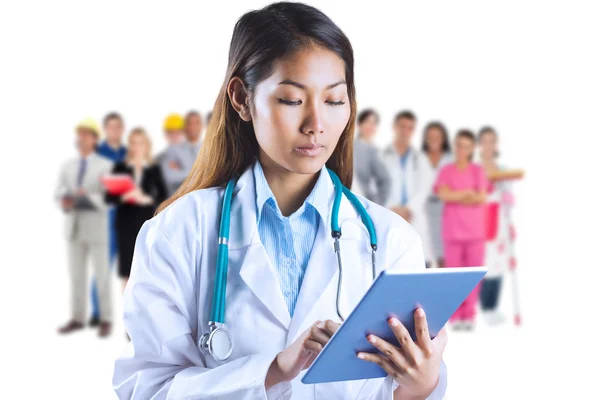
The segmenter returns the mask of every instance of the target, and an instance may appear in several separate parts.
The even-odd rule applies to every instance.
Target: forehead
[[[92,130],[85,128],[80,128],[77,130],[77,134],[80,136],[91,136],[95,137],[96,135]]]
[[[106,121],[106,125],[109,126],[122,125],[121,119],[114,117],[112,118],[111,118]]]
[[[318,89],[322,89],[332,84],[345,79],[345,63],[338,55],[331,51],[321,47],[313,45],[295,52],[283,59],[278,60],[274,63],[273,74],[263,82],[268,86],[277,86],[282,80],[291,80],[300,83],[309,88]]]

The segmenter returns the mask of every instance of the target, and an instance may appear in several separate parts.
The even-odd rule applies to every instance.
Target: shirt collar
[[[315,185],[303,204],[292,216],[302,214],[307,204],[313,207],[319,214],[324,221],[328,215],[329,197],[327,183],[327,179],[330,179],[325,166],[320,170],[318,179]],[[279,217],[283,218],[280,210],[276,203],[274,196],[269,186],[260,163],[257,159],[253,168],[253,172],[255,181],[256,191],[257,221],[261,221],[260,220],[264,206],[270,199]]]

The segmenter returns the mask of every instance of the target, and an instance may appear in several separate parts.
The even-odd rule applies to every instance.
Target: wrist
[[[278,356],[276,356],[270,365],[265,379],[265,386],[267,390],[276,385],[284,381],[281,371],[278,364]]]
[[[439,382],[439,375],[434,384],[430,387],[424,390],[419,390],[420,393],[416,393],[402,386],[398,386],[394,391],[394,400],[425,400],[433,393]]]

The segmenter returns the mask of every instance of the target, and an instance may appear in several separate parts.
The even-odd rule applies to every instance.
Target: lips
[[[323,145],[319,144],[308,144],[310,145],[300,146],[295,148],[295,151],[300,154],[304,156],[310,157],[314,157],[320,155],[325,149]]]

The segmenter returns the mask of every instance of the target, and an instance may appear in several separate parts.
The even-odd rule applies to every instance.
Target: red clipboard
[[[114,195],[122,195],[134,189],[135,187],[135,183],[130,175],[126,174],[109,174],[111,175],[106,175],[101,178],[101,181],[104,186],[109,194]]]

